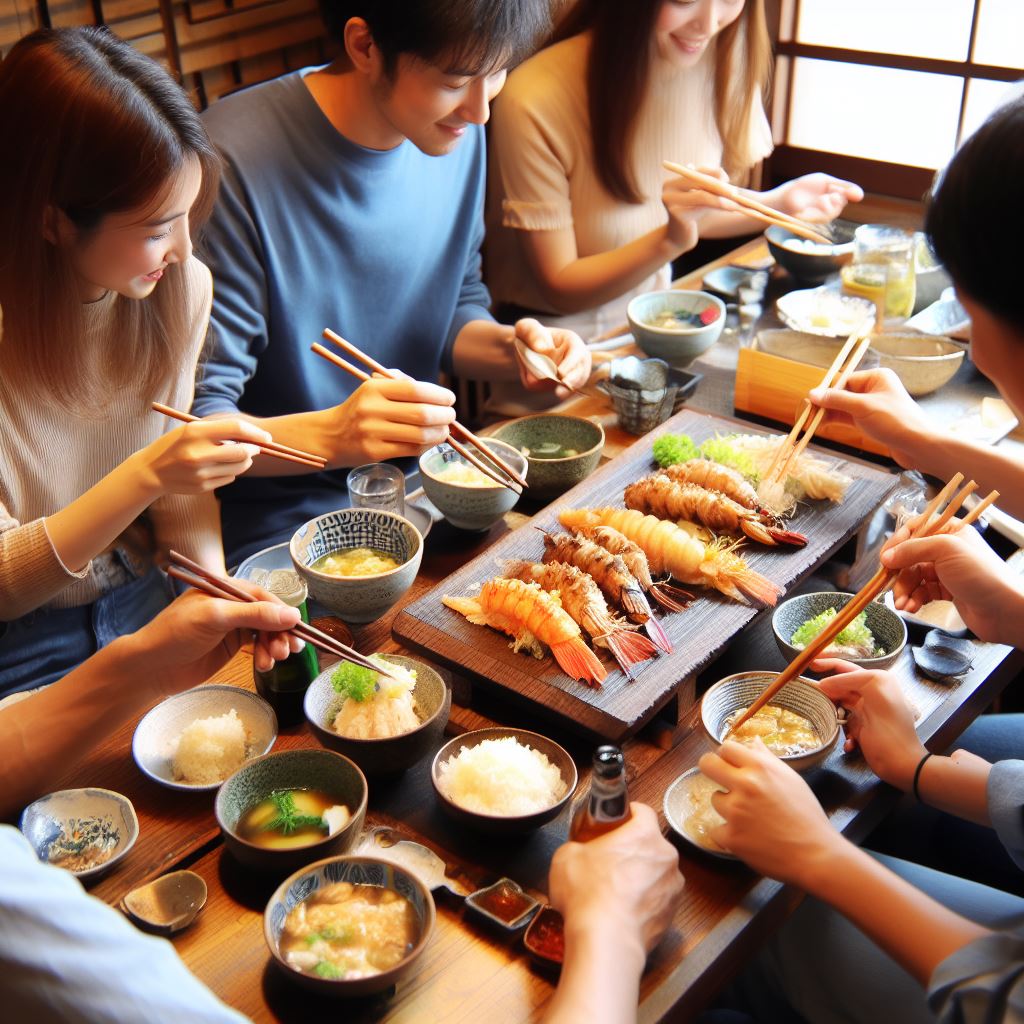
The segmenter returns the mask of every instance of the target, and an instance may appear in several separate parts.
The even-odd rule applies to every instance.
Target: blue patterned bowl
[[[95,879],[109,870],[129,852],[138,837],[139,823],[131,801],[119,793],[99,788],[83,788],[58,791],[36,800],[23,811],[20,821],[20,828],[42,863],[59,863],[62,857],[91,852],[106,859],[92,867],[66,868],[82,881]]]
[[[290,554],[295,568],[306,581],[310,595],[344,621],[350,623],[367,623],[375,620],[388,611],[410,587],[418,572],[423,552],[423,538],[410,521],[392,512],[362,508],[348,508],[322,515],[306,523],[295,532],[290,543]],[[396,569],[365,576],[339,577],[313,569],[312,564],[327,554],[355,547],[368,547],[386,553],[400,563]]]
[[[275,963],[288,978],[306,988],[322,994],[345,997],[370,995],[388,989],[408,974],[426,947],[434,926],[436,913],[433,897],[418,878],[398,865],[367,856],[353,855],[321,860],[295,873],[281,884],[271,897],[264,914],[264,934]],[[348,980],[344,978],[324,978],[300,972],[288,964],[281,953],[280,944],[286,918],[295,907],[319,889],[338,882],[374,885],[397,892],[412,903],[418,925],[418,934],[411,950],[403,960],[395,966],[376,975]]]
[[[293,749],[263,756],[248,762],[225,781],[218,792],[214,806],[215,817],[222,831],[226,847],[240,863],[255,870],[275,873],[279,877],[323,856],[342,854],[351,847],[361,832],[366,813],[368,790],[366,779],[356,765],[343,755],[324,749]],[[258,846],[241,837],[236,830],[245,813],[276,791],[286,789],[318,789],[348,808],[351,816],[346,825],[334,833],[306,846],[284,849],[274,849]]]

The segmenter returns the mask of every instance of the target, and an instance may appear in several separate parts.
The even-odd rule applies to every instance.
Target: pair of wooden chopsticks
[[[686,179],[703,190],[730,200],[742,208],[743,214],[767,224],[779,226],[798,236],[823,244],[831,246],[835,244],[832,239],[801,220],[758,201],[747,195],[734,186],[689,167],[666,160],[662,165],[668,170],[677,175]]]
[[[836,615],[827,626],[779,675],[729,729],[723,740],[730,736],[769,701],[784,685],[797,677],[832,641],[849,624],[876,598],[891,588],[900,572],[881,566],[872,578]],[[963,474],[957,473],[919,516],[910,536],[915,539],[939,534],[944,531],[966,499],[978,487],[974,481],[969,481],[950,501],[947,507],[937,519],[932,518],[942,504],[963,481]],[[960,529],[968,526],[999,498],[999,491],[993,491],[983,499],[960,522]]]
[[[528,485],[525,479],[491,450],[475,435],[456,421],[450,425],[450,430],[478,450],[489,462],[485,462],[476,456],[466,447],[450,436],[447,443],[467,461],[497,483],[518,493]],[[353,357],[361,361],[374,372],[389,379],[400,379],[397,374],[386,368],[352,344],[329,329],[324,329],[323,336]],[[312,351],[343,369],[361,381],[370,380],[370,375],[319,344],[312,344]]]
[[[762,481],[768,483],[784,481],[793,463],[805,449],[823,420],[826,410],[821,407],[816,407],[808,425],[813,407],[809,399],[805,399],[802,411],[788,436],[780,445]],[[823,377],[820,386],[842,388],[860,363],[871,344],[871,336],[863,336],[866,325],[850,335]],[[797,437],[807,423],[805,435],[797,442]]]
[[[313,469],[322,470],[326,467],[326,461],[323,457],[284,445],[276,442],[271,441],[258,444],[260,453],[285,461],[308,466]],[[168,417],[184,423],[196,422],[200,418],[193,415],[153,401],[151,406],[154,411]]]
[[[259,598],[238,587],[231,581],[207,570],[181,553],[171,550],[169,554],[170,561],[167,570],[168,575],[194,588],[214,597],[248,603],[257,603]],[[331,654],[399,682],[394,676],[375,662],[313,626],[300,621],[290,632],[326,653]]]

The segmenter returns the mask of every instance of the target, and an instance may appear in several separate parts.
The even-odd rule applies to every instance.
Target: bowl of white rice
[[[531,831],[555,819],[567,805],[576,788],[578,777],[575,764],[565,749],[547,737],[525,730],[496,727],[469,732],[451,740],[438,751],[431,768],[431,777],[441,808],[457,822],[494,834],[519,834]]]
[[[271,750],[277,738],[277,718],[271,706],[256,694],[236,686],[224,684],[208,684],[169,697],[149,711],[140,721],[133,736],[132,751],[134,759],[141,771],[154,781],[170,788],[187,791],[212,791],[246,762]]]

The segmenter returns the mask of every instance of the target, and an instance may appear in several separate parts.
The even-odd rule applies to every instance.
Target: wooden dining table
[[[164,788],[141,773],[131,756],[132,722],[106,736],[64,778],[63,786],[100,786],[126,794],[134,804],[140,824],[139,840],[128,856],[90,891],[114,905],[132,888],[173,869],[190,868],[206,880],[210,898],[195,923],[171,941],[188,967],[224,1001],[257,1021],[308,1021],[329,1013],[353,1022],[522,1022],[540,1019],[553,993],[557,978],[532,962],[520,939],[490,928],[445,889],[437,891],[437,927],[415,973],[389,993],[364,1001],[326,1002],[294,985],[273,962],[263,935],[263,909],[281,879],[257,876],[240,867],[224,848],[213,813],[213,793],[192,794]],[[694,705],[671,720],[657,719],[624,743],[631,798],[654,806],[677,849],[687,888],[670,929],[650,957],[641,985],[639,1021],[690,1020],[739,969],[802,898],[797,890],[757,875],[739,863],[712,858],[669,833],[661,809],[665,789],[709,748]],[[434,797],[428,757],[394,781],[370,783],[367,826],[389,826],[397,837],[421,841],[440,855],[451,874],[471,889],[507,875],[543,899],[551,856],[566,839],[572,805],[555,821],[522,839],[476,835],[443,816]],[[1011,648],[976,641],[973,668],[955,683],[933,683],[918,673],[908,647],[893,668],[917,712],[919,733],[932,750],[944,750],[1020,670],[1024,659]],[[897,793],[877,779],[858,754],[844,754],[840,743],[822,765],[805,776],[836,827],[856,842],[863,839],[895,801]],[[420,575],[398,606],[374,623],[354,630],[354,645],[362,652],[402,650],[390,636],[394,615],[524,520],[515,510],[484,536],[462,533],[439,521],[428,536]],[[494,725],[536,727],[530,711],[505,704],[458,673],[443,672],[454,690],[448,734]],[[752,668],[779,670],[785,665],[763,613],[745,628],[724,656],[697,680],[698,692],[726,672]],[[541,730],[567,747],[580,769],[579,799],[587,792],[592,739],[544,726]],[[617,429],[597,398],[576,399],[576,411],[603,417],[607,431],[606,456],[612,457],[635,440]],[[253,690],[251,653],[245,648],[213,679]],[[274,750],[319,746],[307,724],[281,730]],[[756,244],[718,262],[759,258]],[[698,283],[701,271],[680,283]],[[700,388],[690,404],[702,404]]]

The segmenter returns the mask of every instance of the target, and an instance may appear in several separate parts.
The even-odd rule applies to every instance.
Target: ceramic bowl
[[[578,781],[576,766],[567,751],[555,742],[539,734],[526,730],[496,727],[473,731],[453,738],[438,751],[431,766],[431,779],[441,807],[454,821],[481,831],[501,835],[525,834],[536,829],[557,817],[573,795]],[[542,754],[559,769],[565,788],[564,793],[549,807],[530,814],[515,816],[492,815],[464,808],[446,796],[439,787],[440,763],[456,756],[464,749],[474,747],[485,740],[505,738],[510,737]]]
[[[210,684],[197,687],[169,697],[149,711],[140,721],[133,736],[132,751],[134,759],[141,771],[154,781],[170,788],[186,791],[211,791],[217,789],[223,780],[211,783],[193,784],[175,778],[172,769],[173,758],[181,732],[196,719],[221,716],[234,708],[247,733],[246,756],[251,759],[267,753],[276,742],[278,725],[276,716],[269,704],[256,694],[236,686],[224,684]]]
[[[666,791],[663,798],[663,811],[667,822],[675,833],[698,850],[710,856],[727,860],[738,860],[735,855],[723,849],[706,845],[691,826],[694,805],[690,797],[690,788],[701,774],[699,768],[694,767],[676,778]]]
[[[531,498],[550,498],[559,495],[584,479],[598,467],[605,440],[603,428],[589,419],[553,414],[540,414],[511,421],[496,430],[494,436],[520,451],[531,451],[553,443],[575,451],[579,454],[558,458],[543,458],[527,455],[527,480],[529,487],[525,494]]]
[[[304,710],[313,732],[323,745],[350,758],[369,776],[394,775],[403,771],[435,749],[441,741],[451,708],[451,692],[444,680],[436,671],[424,662],[398,655],[385,655],[387,661],[416,672],[416,682],[413,693],[421,725],[413,731],[385,739],[356,739],[338,735],[331,726],[345,698],[334,690],[330,680],[336,666],[320,674],[307,689],[304,702]]]
[[[831,246],[808,242],[786,229],[776,225],[767,228],[764,233],[769,250],[777,263],[799,281],[811,284],[821,283],[853,257],[853,233],[856,225],[837,222],[832,231],[837,243]]]
[[[440,475],[447,465],[471,466],[465,459],[447,444],[441,444],[425,452],[419,459],[420,476],[425,494],[451,524],[461,529],[477,531],[487,530],[515,505],[519,497],[515,490],[490,481],[478,486],[453,482]],[[482,442],[521,476],[527,473],[527,460],[519,450],[500,440],[488,438]]]
[[[906,389],[912,396],[922,396],[936,391],[950,381],[962,364],[966,353],[965,348],[948,338],[917,334],[892,333],[876,335],[872,340],[871,348],[878,353],[880,366],[891,368],[898,376]]]
[[[821,746],[799,754],[780,755],[780,759],[798,771],[808,770],[823,761],[836,743],[839,733],[839,719],[835,705],[809,680],[803,677],[799,677],[783,687],[771,700],[771,704],[785,708],[807,718],[822,739]],[[749,707],[776,677],[777,672],[747,671],[726,677],[709,688],[702,697],[700,708],[702,725],[708,738],[715,744],[719,743],[727,729],[727,719],[739,709]]]
[[[846,295],[826,287],[791,291],[781,296],[776,303],[776,311],[784,324],[796,331],[827,337],[847,337],[855,331],[866,327],[873,328],[877,312],[874,303],[862,297]]]
[[[226,781],[217,794],[214,811],[227,848],[241,864],[252,869],[284,875],[322,857],[342,854],[351,847],[361,832],[366,812],[368,788],[364,775],[351,760],[333,751],[317,749],[294,749],[260,757],[247,763]],[[339,804],[344,804],[352,814],[346,825],[335,833],[309,845],[290,849],[270,849],[256,845],[240,837],[236,829],[244,814],[275,791],[288,789],[315,789],[325,792]]]
[[[306,581],[310,595],[346,623],[364,623],[374,621],[388,611],[408,590],[418,573],[423,553],[423,537],[410,521],[389,511],[361,508],[348,508],[322,515],[304,524],[294,534],[289,545],[293,565]],[[397,568],[381,573],[355,577],[337,577],[311,568],[317,560],[330,553],[354,547],[368,547],[384,552],[400,563]]]
[[[366,996],[388,990],[410,973],[426,947],[434,927],[436,912],[432,896],[416,876],[393,863],[361,855],[325,858],[296,872],[279,886],[269,900],[264,915],[264,934],[274,962],[289,980],[307,989],[323,995],[342,997]],[[410,901],[414,909],[418,932],[414,945],[402,961],[390,969],[368,977],[330,979],[299,972],[287,963],[281,951],[281,939],[287,916],[296,906],[321,888],[339,882],[372,885],[395,891]]]
[[[718,297],[707,292],[671,289],[637,295],[627,305],[627,318],[637,344],[646,355],[664,360],[674,367],[686,366],[713,345],[721,335],[725,322],[725,305]],[[711,308],[718,310],[715,319],[705,325],[680,324],[672,327],[657,327],[652,325],[651,320],[663,312],[676,311],[698,314]]]
[[[139,835],[139,824],[131,801],[119,793],[99,788],[84,788],[58,791],[38,799],[26,807],[21,816],[20,827],[41,862],[58,862],[64,856],[95,849],[99,855],[109,853],[106,859],[92,867],[66,868],[82,881],[94,880],[114,867],[131,849]]]
[[[206,882],[201,876],[191,870],[177,870],[129,891],[121,900],[120,907],[138,926],[153,933],[168,936],[183,930],[193,922],[205,905],[208,894]]]
[[[798,595],[782,602],[773,612],[772,627],[778,647],[788,662],[800,655],[801,649],[793,646],[791,640],[793,633],[806,621],[815,617],[830,608],[841,609],[851,600],[852,594],[825,591]],[[884,669],[890,667],[899,657],[907,643],[907,628],[901,617],[892,609],[880,602],[870,602],[866,608],[866,624],[875,639],[876,646],[886,653],[872,658],[845,658],[861,667],[871,669]]]

